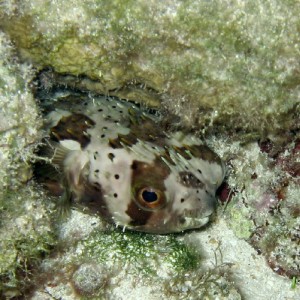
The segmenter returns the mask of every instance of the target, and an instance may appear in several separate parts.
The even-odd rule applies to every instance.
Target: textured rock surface
[[[224,299],[241,299],[241,296],[230,277],[231,271],[229,266],[216,261],[216,265],[212,265],[205,259],[207,265],[203,266],[204,259],[197,240],[193,237],[189,240],[189,234],[182,238],[172,235],[156,236],[127,231],[123,233],[119,230],[105,231],[92,220],[82,217],[82,213],[74,211],[62,230],[61,235],[65,236],[69,241],[59,253],[44,261],[39,272],[40,285],[31,293],[33,299],[47,299],[51,297],[65,299],[122,299],[128,299],[133,300],[142,298],[147,300],[162,299],[197,299],[207,297],[211,299],[218,297]],[[78,230],[81,234],[70,236],[71,232],[65,229],[71,224],[77,222],[81,220],[83,226]],[[79,236],[94,224],[94,231],[83,240]],[[218,245],[213,245],[214,250]],[[207,256],[212,257],[211,253]]]
[[[18,63],[14,50],[8,38],[4,33],[0,31],[0,166],[0,214],[1,218],[0,227],[0,298],[10,298],[20,295],[30,283],[29,276],[33,267],[37,265],[43,255],[49,251],[49,246],[54,243],[50,219],[51,203],[43,202],[46,198],[44,194],[32,184],[24,185],[32,176],[30,162],[33,152],[34,144],[38,139],[41,122],[35,101],[28,87],[29,82],[33,73],[31,68],[26,64]]]
[[[274,273],[266,263],[265,258],[261,256],[245,241],[236,237],[233,231],[229,229],[224,218],[221,218],[205,231],[186,233],[180,237],[175,238],[169,235],[165,236],[155,236],[126,232],[101,232],[99,227],[83,241],[76,241],[76,236],[71,244],[65,246],[59,254],[43,261],[38,277],[42,283],[32,293],[32,300],[43,300],[55,298],[68,299],[100,299],[127,299],[134,300],[142,298],[147,300],[164,299],[229,299],[233,300],[246,299],[251,299],[255,300],[276,298],[294,300],[299,299],[300,293],[298,289],[291,289],[291,281]],[[73,212],[71,217],[66,224],[75,222],[79,219],[83,221],[83,227],[90,227],[90,220],[82,218],[81,213]],[[195,264],[181,264],[192,259]],[[188,244],[187,248],[182,247],[182,242]],[[191,249],[197,249],[196,254]]]
[[[11,0],[1,1],[0,14],[0,23],[16,44],[22,59],[30,62],[39,67],[51,66],[58,72],[71,74],[77,76],[82,75],[96,81],[92,86],[98,91],[157,104],[162,101],[166,107],[180,115],[185,124],[206,127],[219,124],[219,129],[241,129],[263,133],[294,129],[300,125],[295,123],[299,118],[299,22],[300,6],[298,1],[263,1],[255,0],[250,2],[232,1],[117,1],[90,0],[82,2],[74,0],[59,2],[55,1],[25,0],[21,2]]]
[[[39,119],[36,103],[27,85],[33,74],[31,67],[26,64],[18,64],[15,54],[8,38],[3,32],[0,32],[0,162],[1,166],[0,173],[0,193],[4,191],[7,187],[15,188],[21,183],[26,182],[30,177],[30,167],[28,164],[28,158],[32,150],[32,145],[38,140],[38,130],[41,124],[41,119]]]
[[[152,299],[166,297],[173,299],[198,299],[202,296],[230,299],[265,299],[275,297],[282,299],[299,299],[299,274],[300,270],[299,233],[299,51],[300,6],[297,1],[183,1],[74,1],[5,0],[0,2],[0,24],[5,33],[0,33],[0,237],[0,297],[11,298],[20,295],[30,287],[34,299],[80,299],[111,294],[113,299]],[[151,241],[151,237],[144,235],[139,238],[127,234],[116,233],[118,244],[102,230],[106,229],[99,219],[76,211],[57,228],[58,237],[54,240],[52,225],[59,223],[57,217],[51,222],[54,210],[48,198],[34,184],[24,185],[31,177],[30,161],[34,143],[40,138],[38,109],[28,86],[33,74],[29,62],[38,70],[51,66],[55,71],[41,74],[44,88],[58,82],[96,91],[163,106],[179,115],[184,124],[201,128],[217,130],[240,130],[238,135],[225,134],[218,137],[208,136],[208,144],[228,162],[229,169],[227,194],[231,201],[227,206],[220,207],[215,221],[205,230],[185,234],[176,238],[157,237],[144,247],[136,247],[142,241]],[[188,244],[185,255],[176,257],[166,255],[170,262],[154,259],[158,249],[164,250],[164,240]],[[148,280],[135,274],[135,248],[144,250],[139,254],[145,264],[155,268],[158,274]],[[200,264],[194,269],[183,269],[178,279],[173,265],[188,262],[189,252],[196,247]],[[258,134],[289,132],[280,138],[273,135],[278,144],[272,146],[271,139],[245,144],[244,134],[249,134],[252,139]],[[58,241],[60,246],[52,250],[52,256],[42,259]],[[118,257],[116,270],[108,254]],[[20,60],[16,56],[8,37],[13,41]],[[106,247],[111,241],[114,248],[109,252]],[[105,263],[96,259],[100,257],[107,259]],[[128,245],[135,245],[127,250]]]
[[[235,236],[248,242],[256,249],[258,254],[264,256],[270,268],[277,273],[292,278],[300,278],[300,251],[299,247],[300,225],[300,185],[299,160],[300,156],[299,141],[294,141],[276,150],[272,149],[271,142],[267,152],[265,145],[257,143],[250,143],[243,147],[240,143],[234,143],[225,139],[211,140],[215,149],[224,158],[230,158],[228,182],[229,188],[227,200],[222,216],[233,231]]]
[[[10,299],[21,295],[32,285],[31,276],[34,269],[37,268],[43,257],[48,254],[55,243],[54,234],[51,219],[53,208],[50,201],[46,202],[45,194],[34,186],[30,185],[14,191],[7,191],[0,199],[0,212],[1,216],[0,233],[0,295],[1,299]]]

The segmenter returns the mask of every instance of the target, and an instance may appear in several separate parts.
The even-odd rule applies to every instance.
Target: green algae
[[[115,264],[130,265],[140,274],[148,276],[155,276],[157,270],[162,263],[167,264],[173,272],[185,272],[193,270],[199,265],[200,259],[200,255],[192,246],[188,246],[178,240],[175,235],[160,236],[141,233],[128,231],[122,232],[119,230],[113,230],[113,231],[101,233],[95,233],[89,236],[87,240],[80,242],[80,246],[84,248],[83,253],[83,259],[91,258],[101,263],[111,261]]]
[[[188,245],[181,240],[181,235],[154,235],[129,231],[123,231],[119,228],[107,227],[104,231],[99,228],[95,228],[84,237],[80,237],[80,233],[72,231],[67,233],[68,238],[58,241],[57,248],[50,257],[45,258],[40,267],[42,271],[38,273],[39,282],[41,283],[36,292],[42,292],[46,285],[49,289],[49,294],[63,296],[71,293],[75,299],[94,299],[105,298],[112,293],[118,292],[116,282],[123,281],[130,285],[138,282],[146,288],[153,286],[160,294],[165,292],[165,283],[177,282],[178,276],[183,278],[189,274],[197,274],[201,268],[201,255],[194,245]],[[71,218],[76,222],[80,220],[85,223],[79,231],[86,231],[95,221],[90,222],[89,218],[81,218],[84,214],[76,212]]]

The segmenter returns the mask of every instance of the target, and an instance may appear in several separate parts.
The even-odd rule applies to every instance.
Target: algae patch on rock
[[[208,269],[202,267],[202,252],[194,244],[186,242],[183,235],[167,235],[161,236],[127,231],[123,232],[117,228],[107,227],[103,224],[95,224],[93,230],[86,235],[83,234],[94,224],[95,219],[91,220],[84,218],[81,212],[73,210],[70,217],[61,229],[63,238],[59,243],[58,250],[52,256],[45,259],[40,266],[39,275],[39,285],[31,292],[32,299],[42,299],[45,294],[55,297],[78,299],[132,299],[139,299],[142,294],[145,299],[155,299],[166,298],[174,300],[179,299],[198,299],[199,295],[235,296],[233,299],[240,299],[240,296],[229,276],[230,272],[228,266],[221,265]],[[73,224],[79,220],[84,223],[77,234],[68,230],[68,223]]]

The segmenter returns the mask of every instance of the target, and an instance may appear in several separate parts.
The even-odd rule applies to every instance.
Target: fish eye
[[[158,197],[158,195],[155,191],[149,190],[151,191],[147,190],[143,190],[142,195],[141,195],[144,201],[151,203],[152,202],[157,201]]]
[[[140,189],[137,195],[137,199],[136,199],[139,205],[143,208],[153,210],[151,209],[156,209],[160,208],[165,205],[166,201],[165,200],[164,194],[160,190],[150,187],[145,187],[141,189]]]

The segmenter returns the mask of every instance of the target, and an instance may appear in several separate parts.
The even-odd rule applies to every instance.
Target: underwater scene
[[[1,0],[0,6],[0,299],[66,300],[89,299],[127,300],[186,299],[273,299],[300,300],[300,69],[299,52],[300,4],[296,1],[202,1],[172,1],[68,0],[61,2],[53,0]]]

